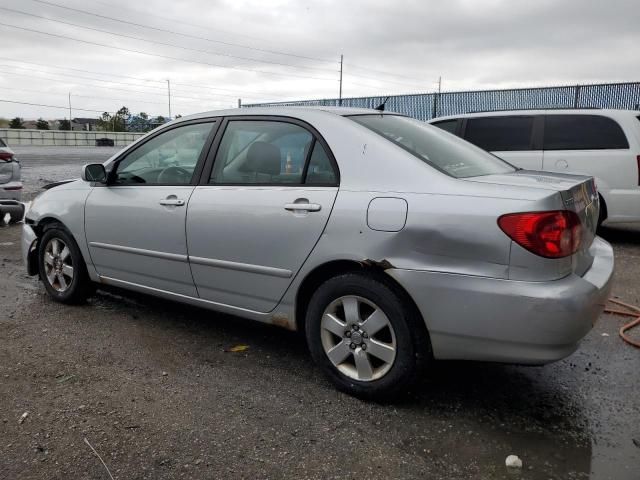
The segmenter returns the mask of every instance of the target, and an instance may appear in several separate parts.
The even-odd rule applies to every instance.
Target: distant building
[[[77,131],[93,131],[97,130],[98,118],[73,118],[71,124],[71,129]]]

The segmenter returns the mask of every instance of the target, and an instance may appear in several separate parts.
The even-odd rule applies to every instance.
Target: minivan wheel
[[[58,223],[47,228],[39,242],[38,258],[39,266],[39,274],[47,292],[53,299],[62,303],[72,304],[84,301],[92,293],[92,285],[87,273],[86,266],[79,249],[71,235]]]
[[[359,273],[349,273],[332,278],[321,285],[311,298],[306,317],[306,336],[311,355],[327,377],[341,390],[359,397],[371,399],[388,399],[406,389],[412,382],[429,351],[428,343],[413,310],[404,298],[380,275],[371,276]]]

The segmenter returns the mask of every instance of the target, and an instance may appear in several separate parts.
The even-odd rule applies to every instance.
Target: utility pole
[[[69,130],[72,131],[72,124],[71,126],[72,119],[72,115],[71,98],[71,94],[70,91],[68,95],[69,111],[69,126],[70,126]]]
[[[240,108],[242,107],[242,102],[241,98],[238,98],[238,104],[237,102],[238,108]]]
[[[438,111],[438,105],[440,102],[441,90],[442,78],[443,77],[439,76],[438,85],[438,94],[433,96],[432,117],[433,118],[437,117]]]
[[[340,71],[339,90],[339,105],[342,106],[342,92],[343,72],[343,54],[341,54],[340,61]]]
[[[169,120],[172,120],[171,105],[171,99],[170,80],[168,79],[167,78],[168,96],[168,102],[169,116]]]

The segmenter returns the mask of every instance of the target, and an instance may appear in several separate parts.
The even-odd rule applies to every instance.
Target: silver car
[[[24,206],[20,201],[23,186],[21,180],[21,170],[20,165],[14,153],[1,138],[0,141],[0,225],[4,223],[7,213],[9,216],[9,222],[14,223],[21,220],[24,214]]]
[[[49,295],[65,304],[84,300],[96,284],[113,285],[304,332],[311,354],[322,371],[341,389],[363,397],[388,397],[406,388],[434,358],[545,364],[571,354],[596,321],[608,296],[614,263],[611,246],[595,235],[599,207],[596,186],[590,177],[522,171],[443,130],[406,117],[372,110],[292,108],[278,107],[219,111],[185,117],[158,128],[102,164],[85,165],[81,179],[49,189],[34,200],[24,223],[23,254],[29,273],[40,276]]]

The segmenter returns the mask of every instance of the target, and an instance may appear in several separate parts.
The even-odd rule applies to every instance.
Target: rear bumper
[[[22,197],[22,190],[23,186],[20,181],[12,181],[12,182],[0,184],[0,202],[7,200],[20,201]]]
[[[544,282],[528,282],[410,270],[388,269],[387,273],[397,280],[411,295],[421,312],[429,330],[435,358],[492,361],[529,364],[544,364],[566,357],[575,351],[579,342],[591,329],[603,310],[610,291],[614,265],[613,251],[610,245],[597,236],[590,250],[594,258],[592,266],[582,277],[573,274],[559,280]]]

